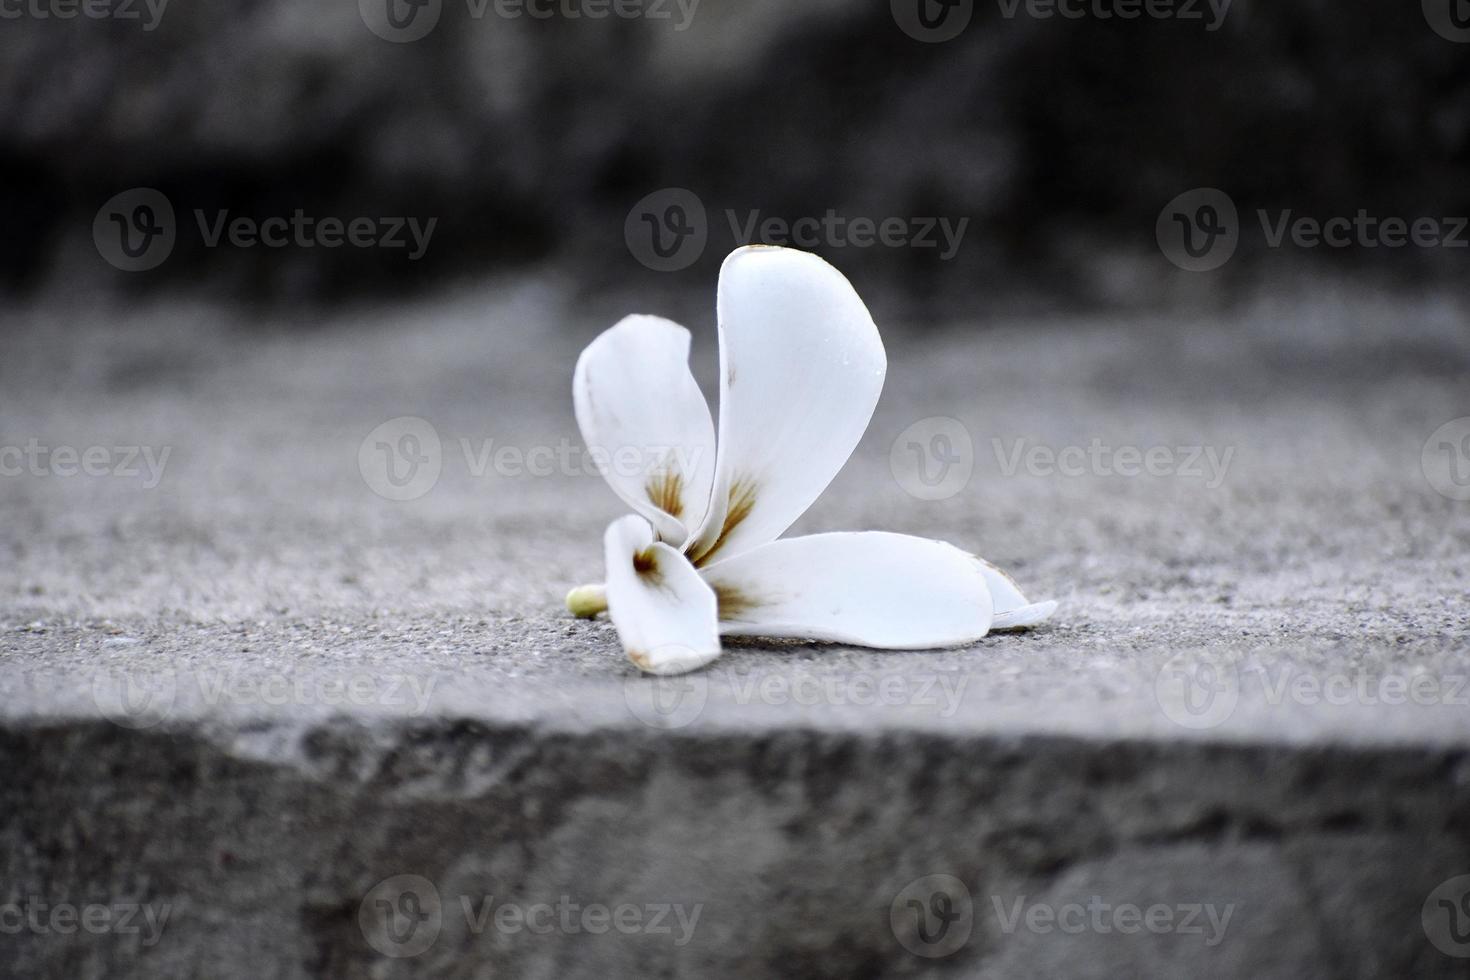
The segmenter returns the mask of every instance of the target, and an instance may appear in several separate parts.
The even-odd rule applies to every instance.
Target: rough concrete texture
[[[63,476],[64,456],[0,485],[0,975],[53,977],[1070,976],[1350,977],[1467,975],[1451,919],[1470,875],[1470,663],[1464,600],[1470,573],[1470,505],[1436,493],[1420,465],[1425,442],[1441,423],[1467,414],[1465,309],[1433,297],[1389,297],[1327,287],[1195,320],[952,323],[918,341],[885,322],[890,384],[861,450],[797,530],[881,528],[942,537],[983,553],[1062,608],[1048,626],[954,651],[879,653],[811,644],[733,643],[711,670],[674,682],[644,680],[621,656],[608,623],[572,621],[559,606],[567,586],[600,578],[600,529],[621,510],[596,475],[517,476],[505,458],[476,473],[484,440],[511,447],[578,445],[567,387],[575,351],[601,327],[535,282],[470,291],[430,304],[347,313],[318,330],[257,333],[214,307],[12,310],[0,378],[0,446],[169,448],[162,475]],[[1220,480],[1193,476],[1005,473],[1016,438],[1030,445],[1233,449]],[[942,501],[917,500],[892,473],[889,449],[902,431],[930,415],[959,419],[974,442],[974,474],[963,491]],[[359,465],[359,447],[376,426],[403,415],[431,421],[443,446],[439,481],[414,501],[384,500]],[[715,366],[709,315],[695,322],[695,364],[707,391]]]

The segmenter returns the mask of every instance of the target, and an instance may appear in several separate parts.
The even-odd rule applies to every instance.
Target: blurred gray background
[[[1270,249],[1255,216],[1259,208],[1322,220],[1337,215],[1440,219],[1469,212],[1470,67],[1453,0],[1401,4],[1182,0],[1143,8],[1086,2],[819,0],[650,0],[627,8],[549,0],[257,0],[123,5],[97,0],[106,15],[9,17],[0,43],[0,199],[7,217],[0,280],[10,292],[99,289],[129,293],[177,289],[259,303],[328,303],[372,293],[416,293],[458,277],[551,264],[579,290],[667,291],[684,282],[706,283],[725,251],[750,239],[748,215],[967,220],[958,248],[816,246],[923,320],[960,305],[1153,307],[1204,294],[1210,302],[1307,265],[1398,283],[1463,282],[1465,234],[1458,248],[1364,246]],[[408,216],[438,220],[428,249],[414,262],[394,248],[207,248],[193,212],[261,220],[300,209],[311,217]],[[1237,257],[1212,277],[1189,276],[1161,258],[1154,227],[1161,208],[1196,187],[1221,188],[1238,206],[1243,226]],[[158,189],[174,206],[179,234],[169,257],[146,274],[125,274],[98,260],[92,220],[113,195],[137,186]],[[625,243],[625,219],[649,193],[686,187],[707,208],[708,245],[684,276],[659,275],[638,262]]]

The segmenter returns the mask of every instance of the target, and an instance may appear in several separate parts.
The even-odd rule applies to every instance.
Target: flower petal
[[[720,655],[715,595],[684,556],[669,545],[655,541],[652,527],[640,517],[629,515],[610,524],[604,538],[608,611],[628,658],[643,671],[658,674],[675,674],[693,670],[710,662]]]
[[[737,249],[724,262],[719,280],[718,313],[722,371],[718,451],[713,499],[706,520],[688,551],[702,566],[776,539],[810,506],[842,468],[865,431],[879,397],[886,372],[886,355],[873,319],[846,277],[818,256],[792,249],[754,246]]]
[[[576,365],[573,388],[575,414],[588,451],[605,466],[604,477],[621,499],[656,527],[660,539],[682,547],[692,530],[701,526],[708,508],[715,463],[715,438],[709,408],[687,365],[691,337],[684,327],[656,316],[629,316],[601,334],[582,353]]]
[[[991,595],[994,608],[994,620],[991,626],[992,630],[1012,630],[1032,627],[1051,617],[1058,605],[1055,599],[1031,604],[1010,576],[987,561],[976,556],[974,559],[984,575]]]
[[[965,644],[985,636],[992,621],[992,605],[983,573],[969,554],[940,541],[882,532],[820,534],[776,541],[737,555],[700,571],[718,598],[720,629],[723,634],[818,639],[876,648],[915,649]]]

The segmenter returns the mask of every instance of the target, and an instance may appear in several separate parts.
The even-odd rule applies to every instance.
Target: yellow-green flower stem
[[[571,613],[580,618],[593,618],[599,613],[608,610],[606,590],[604,584],[589,584],[572,589],[566,596],[566,606]]]

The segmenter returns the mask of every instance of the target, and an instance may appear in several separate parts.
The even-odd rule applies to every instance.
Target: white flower
[[[1030,604],[1011,580],[986,562],[944,542],[883,532],[832,533],[778,540],[832,481],[862,437],[881,394],[887,359],[872,317],[845,276],[814,254],[756,245],[735,250],[722,264],[717,295],[721,372],[718,443],[709,408],[688,368],[689,331],[654,316],[629,316],[587,346],[575,367],[574,406],[583,439],[610,461],[605,478],[635,513],[612,522],[605,535],[606,585],[575,588],[566,603],[584,617],[607,608],[629,658],[644,671],[667,675],[695,669],[720,656],[720,634],[815,639],[873,648],[916,649],[968,644],[995,630],[1035,625],[1051,615],[1056,602]],[[653,466],[619,466],[616,461],[653,457]]]

